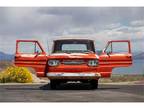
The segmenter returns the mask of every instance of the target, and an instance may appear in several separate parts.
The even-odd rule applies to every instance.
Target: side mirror
[[[37,55],[40,55],[41,53],[38,49],[36,52]]]
[[[106,53],[109,57],[111,53],[112,52],[108,51]]]

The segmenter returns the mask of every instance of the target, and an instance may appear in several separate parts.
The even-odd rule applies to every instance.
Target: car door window
[[[37,53],[41,53],[42,51],[36,42],[19,42],[18,47],[18,52],[21,53],[32,54]]]
[[[117,53],[129,53],[129,46],[128,42],[110,42],[107,47],[106,46],[105,52],[109,54],[114,53],[112,54]]]
[[[112,42],[112,53],[128,53],[129,49],[128,48],[128,43],[126,42]]]

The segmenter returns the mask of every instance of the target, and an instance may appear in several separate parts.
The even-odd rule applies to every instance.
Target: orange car
[[[104,50],[98,54],[95,50],[94,40],[84,39],[64,39],[62,40],[55,40],[53,46],[52,53],[48,56],[38,41],[34,40],[17,40],[16,45],[15,63],[17,66],[30,67],[34,68],[36,72],[38,77],[48,77],[50,80],[50,85],[52,89],[56,89],[56,86],[60,84],[61,83],[65,83],[69,81],[79,81],[85,83],[90,83],[92,88],[94,89],[98,88],[98,80],[99,78],[110,77],[112,72],[112,69],[116,67],[126,67],[131,65],[132,63],[132,56],[131,52],[130,41],[128,40],[121,40],[109,41]]]

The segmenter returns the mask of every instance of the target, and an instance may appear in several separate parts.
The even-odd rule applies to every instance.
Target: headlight
[[[58,66],[60,62],[58,61],[60,60],[49,60],[48,63],[49,66]]]
[[[88,66],[98,66],[99,61],[97,60],[99,59],[94,59],[96,60],[89,60],[88,62]]]

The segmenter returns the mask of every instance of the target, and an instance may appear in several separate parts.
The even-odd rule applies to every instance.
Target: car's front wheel
[[[98,80],[91,80],[90,82],[92,90],[93,89],[97,89],[98,87]]]

